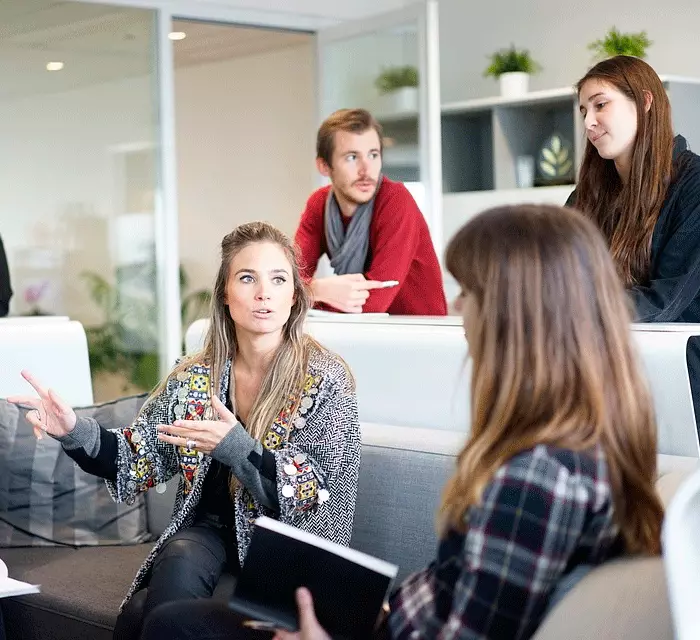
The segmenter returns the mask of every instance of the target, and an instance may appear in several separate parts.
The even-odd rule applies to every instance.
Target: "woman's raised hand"
[[[45,389],[28,371],[24,370],[20,374],[33,388],[39,396],[11,396],[6,399],[12,403],[32,406],[33,410],[27,413],[26,419],[32,426],[37,439],[42,439],[44,432],[56,437],[65,436],[74,429],[77,418],[75,412],[51,389]]]

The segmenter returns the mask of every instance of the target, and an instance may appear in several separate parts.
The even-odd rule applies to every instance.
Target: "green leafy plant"
[[[528,50],[517,50],[513,44],[509,49],[503,49],[493,53],[490,57],[490,64],[483,73],[485,77],[492,77],[499,78],[503,73],[516,72],[520,72],[533,74],[541,70],[541,66],[533,60]]]
[[[185,294],[190,286],[189,279],[184,269],[180,267],[179,275],[180,279],[181,303],[181,320],[183,331],[185,331],[193,321],[203,317],[208,317],[212,294],[211,290],[203,289],[196,290]]]
[[[131,384],[143,390],[152,389],[159,380],[158,329],[157,307],[148,298],[122,292],[98,273],[84,271],[81,276],[87,287],[90,298],[102,312],[103,324],[86,328],[91,372],[96,375],[101,372],[122,373]],[[211,298],[211,292],[203,289],[184,294],[190,284],[184,269],[180,267],[181,315],[183,330],[195,319],[206,315]],[[146,291],[154,291],[155,275],[152,265],[147,265],[135,276],[142,282],[148,283]]]
[[[652,44],[647,35],[646,31],[635,33],[623,33],[613,26],[603,39],[596,40],[588,45],[589,50],[593,51],[597,59],[603,59],[619,55],[627,55],[644,59],[646,55],[646,49]]]
[[[380,94],[387,94],[405,87],[417,87],[419,83],[418,70],[414,66],[406,65],[408,66],[395,67],[384,69],[374,82]]]

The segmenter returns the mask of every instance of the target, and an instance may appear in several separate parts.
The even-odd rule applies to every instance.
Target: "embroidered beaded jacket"
[[[242,484],[237,487],[234,501],[236,534],[239,559],[243,565],[256,517],[265,515],[344,545],[350,542],[355,506],[360,458],[360,431],[354,383],[344,364],[331,352],[313,350],[300,398],[292,398],[263,436],[261,445],[275,456],[279,513],[275,513],[258,502]],[[118,441],[117,482],[106,481],[108,488],[115,501],[133,502],[139,493],[152,488],[163,492],[167,481],[179,474],[179,482],[172,518],[138,572],[122,606],[146,583],[154,559],[168,538],[193,523],[204,479],[212,461],[211,456],[158,441],[156,428],[158,424],[169,424],[179,418],[202,419],[210,403],[210,370],[202,364],[193,364],[184,371],[169,379],[164,390],[148,402],[130,427],[115,431]],[[219,396],[224,402],[229,386],[231,363],[230,359],[222,372]],[[295,465],[296,473],[289,475],[290,465]]]

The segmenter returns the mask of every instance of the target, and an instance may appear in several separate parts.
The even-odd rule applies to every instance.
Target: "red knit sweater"
[[[440,268],[425,219],[411,195],[402,183],[392,181],[384,177],[376,195],[371,223],[367,266],[364,274],[367,279],[380,281],[397,280],[400,284],[394,288],[372,290],[362,312],[385,312],[398,315],[446,315],[447,308]],[[303,277],[309,281],[316,271],[319,258],[328,251],[325,236],[324,223],[325,205],[330,185],[319,189],[310,196],[296,233],[295,240],[301,251]]]

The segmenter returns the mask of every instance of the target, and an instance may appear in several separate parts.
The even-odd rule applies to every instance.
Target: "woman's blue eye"
[[[275,276],[277,277],[273,278],[273,282],[276,284],[283,284],[287,281],[286,280],[284,277],[280,276]]]
[[[246,283],[254,282],[254,278],[250,275],[249,274],[245,274],[240,277],[240,281]]]

